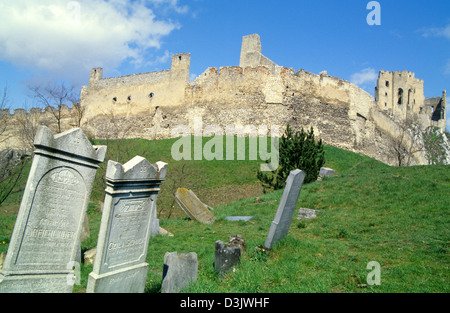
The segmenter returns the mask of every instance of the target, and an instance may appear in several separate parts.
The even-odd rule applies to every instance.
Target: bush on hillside
[[[306,175],[304,183],[308,183],[317,180],[321,168],[325,162],[324,154],[324,149],[321,138],[317,143],[314,136],[314,130],[312,126],[309,132],[305,132],[303,128],[299,131],[294,132],[288,124],[285,131],[279,142],[279,167],[275,170],[271,172],[267,172],[257,171],[257,177],[261,182],[265,192],[267,188],[276,190],[284,188],[286,180],[291,170],[301,169]]]

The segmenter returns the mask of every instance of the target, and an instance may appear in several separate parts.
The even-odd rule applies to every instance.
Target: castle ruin
[[[327,144],[373,157],[388,164],[395,165],[396,161],[392,153],[392,143],[404,129],[402,121],[411,120],[423,130],[430,126],[437,127],[444,131],[446,126],[446,91],[441,97],[425,99],[423,89],[423,80],[417,79],[413,73],[380,71],[374,97],[354,84],[323,72],[317,75],[301,69],[297,71],[291,68],[280,66],[262,54],[261,42],[258,34],[243,36],[239,66],[208,68],[193,81],[189,81],[190,53],[173,54],[170,69],[161,71],[108,78],[102,78],[102,68],[93,68],[90,73],[89,85],[82,87],[80,101],[84,109],[83,128],[95,138],[136,138],[156,139],[176,137],[171,131],[178,125],[192,126],[194,118],[201,118],[204,125],[216,125],[223,129],[228,125],[278,125],[283,128],[288,124],[295,129],[314,127],[315,134]],[[423,150],[413,153],[410,164],[428,164]],[[408,134],[407,139],[411,145],[418,139]]]

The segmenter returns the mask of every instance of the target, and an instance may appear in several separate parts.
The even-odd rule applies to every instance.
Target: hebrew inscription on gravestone
[[[106,175],[107,185],[102,218],[98,240],[97,251],[93,271],[89,274],[87,292],[116,293],[129,293],[144,292],[145,284],[147,275],[148,265],[145,261],[151,234],[152,219],[156,218],[156,202],[160,184],[164,180],[167,170],[167,164],[159,161],[154,165],[149,163],[145,158],[137,156],[123,165],[109,160]]]

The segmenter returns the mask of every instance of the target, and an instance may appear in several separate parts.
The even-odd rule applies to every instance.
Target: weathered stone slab
[[[83,256],[83,261],[84,265],[94,264],[96,253],[97,255],[97,247],[95,247],[91,249],[86,251]]]
[[[175,200],[183,210],[190,218],[206,224],[212,224],[215,219],[214,215],[209,211],[207,205],[200,201],[196,195],[190,190],[183,188],[178,188],[175,195]]]
[[[0,272],[0,292],[71,292],[73,288],[73,267],[79,255],[80,239],[83,225],[95,174],[99,164],[103,161],[106,151],[106,146],[93,147],[80,128],[73,129],[54,136],[48,128],[43,126],[38,129],[34,143],[35,147],[34,156],[18,215],[3,268]]]
[[[321,177],[325,177],[334,176],[336,172],[335,170],[329,168],[321,167],[320,169],[319,176]]]
[[[252,216],[228,216],[224,218],[227,220],[232,221],[248,221],[254,217]]]
[[[240,262],[241,256],[241,249],[238,245],[226,244],[219,240],[215,242],[215,254],[214,269],[221,275],[232,269]]]
[[[107,185],[102,217],[97,246],[97,254],[95,258],[93,270],[90,274],[88,279],[87,292],[110,293],[128,293],[143,292],[145,287],[148,265],[145,261],[152,229],[152,219],[156,218],[156,202],[160,184],[166,176],[167,164],[159,161],[154,165],[149,163],[145,158],[137,156],[123,165],[109,160],[106,175]]]
[[[197,254],[193,252],[186,254],[179,254],[176,252],[166,252],[164,259],[163,277],[161,289],[161,293],[176,293],[186,288],[197,280],[198,270],[198,265]]]
[[[303,219],[310,219],[315,218],[320,211],[318,210],[304,208],[300,208],[299,211],[299,213],[297,217],[298,220]]]
[[[304,179],[306,175],[303,171],[296,169],[297,170],[291,171],[286,181],[286,185],[275,217],[272,223],[267,237],[264,246],[267,249],[271,249],[274,243],[286,236],[289,230],[295,209]]]

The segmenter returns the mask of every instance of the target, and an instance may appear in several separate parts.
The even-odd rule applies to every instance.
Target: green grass
[[[171,161],[170,149],[175,139],[155,141],[137,140],[123,142],[132,146],[130,158],[139,153],[153,163],[160,160],[169,163],[169,171],[159,196],[160,226],[173,233],[175,237],[159,236],[151,238],[147,258],[149,267],[146,292],[159,292],[162,276],[164,253],[176,251],[180,253],[197,252],[200,272],[197,281],[186,292],[362,292],[389,292],[410,293],[449,292],[449,242],[450,166],[390,167],[371,158],[329,146],[325,147],[326,166],[337,170],[336,176],[311,183],[303,186],[297,206],[321,211],[316,219],[308,220],[296,220],[297,209],[287,237],[279,242],[268,253],[255,251],[265,240],[283,191],[262,194],[255,172],[261,161]],[[215,240],[228,241],[228,237],[240,233],[246,242],[247,249],[235,271],[220,278],[213,270]],[[215,224],[207,225],[188,219],[176,205],[171,209],[173,192],[178,187],[190,188],[205,202],[214,206]],[[95,247],[101,217],[100,204],[104,197],[100,178],[95,185],[88,211],[91,237],[82,243],[82,251]],[[20,204],[17,199],[0,208],[0,252],[6,251],[15,220],[14,207]],[[367,286],[367,275],[371,272],[366,267],[370,261],[379,262],[381,269],[381,286]],[[91,267],[82,265],[81,285],[75,287],[74,292],[84,292]],[[229,215],[253,215],[253,219],[247,222],[231,222],[223,218]],[[108,144],[109,153],[116,153],[113,142]],[[181,181],[180,174],[184,163],[184,176]],[[256,195],[262,200],[255,202]],[[171,219],[166,217],[171,210]]]

